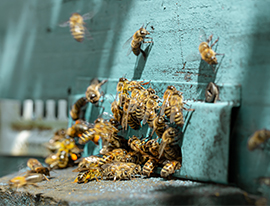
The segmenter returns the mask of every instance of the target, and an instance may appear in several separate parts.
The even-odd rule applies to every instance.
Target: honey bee
[[[151,34],[146,30],[146,26],[144,29],[143,26],[138,30],[136,31],[130,39],[128,39],[124,45],[131,44],[131,48],[129,52],[128,53],[128,54],[132,51],[137,57],[141,52],[143,56],[146,60],[146,54],[141,48],[141,44],[144,43],[153,43],[153,41],[143,41],[146,39],[152,39],[151,37],[147,37],[147,35]]]
[[[96,78],[94,78],[91,82],[90,86],[87,89],[85,93],[85,95],[88,101],[92,103],[92,104],[96,104],[99,100],[102,95],[99,90],[100,90],[101,86],[107,82],[109,80],[102,80],[101,82]]]
[[[253,150],[257,148],[262,144],[267,141],[270,137],[270,130],[262,129],[263,130],[259,130],[254,133],[248,140],[248,149],[252,151]]]
[[[69,115],[70,113],[71,118],[74,120],[78,120],[81,112],[81,109],[88,101],[86,97],[82,97],[76,101],[73,105],[71,109]]]
[[[121,78],[120,78],[117,84],[117,85],[116,89],[118,93],[125,93],[127,94],[129,80],[124,77],[123,77]]]
[[[32,170],[28,171],[31,173],[38,173],[43,175],[45,179],[49,181],[49,179],[45,176],[50,176],[50,169],[48,167],[44,167],[38,160],[34,158],[30,158],[27,162],[27,166]]]
[[[96,181],[99,181],[98,178],[103,178],[103,173],[101,168],[97,167],[92,167],[84,171],[80,171],[77,176],[75,180],[74,179],[75,184],[76,182],[79,183],[85,183],[94,179],[96,179]]]
[[[159,155],[159,148],[160,146],[157,140],[158,139],[152,139],[146,142],[146,146],[148,149],[150,154],[151,153],[154,157],[158,157]]]
[[[109,179],[113,178],[113,181],[116,181],[117,179],[121,180],[122,179],[130,179],[135,176],[141,173],[141,169],[140,165],[137,165],[133,163],[115,162],[111,162],[111,163],[103,165],[102,168],[104,171],[103,175],[107,178]]]
[[[76,142],[72,139],[65,139],[65,140],[61,142],[60,148],[58,150],[56,154],[52,154],[50,155],[45,159],[45,163],[48,164],[51,169],[58,168],[66,168],[70,162],[70,161],[74,161],[72,162],[73,164],[75,160],[77,160],[80,155],[81,151],[75,143]]]
[[[160,115],[162,116],[164,114],[165,110],[169,105],[170,100],[173,93],[177,91],[177,90],[174,86],[170,85],[172,86],[168,86],[163,95],[163,102],[161,108]]]
[[[44,176],[42,175],[44,174],[34,173],[28,173],[27,175],[23,176],[19,176],[15,177],[10,180],[9,179],[9,183],[10,187],[14,187],[18,188],[20,187],[24,187],[28,185],[38,186],[35,183],[43,181]]]
[[[127,153],[125,157],[126,162],[130,162],[132,163],[139,164],[140,160],[141,156],[140,158],[140,153],[133,151],[131,151]]]
[[[117,149],[115,149],[110,152],[109,152],[104,155],[103,156],[99,161],[98,164],[98,166],[101,166],[110,162],[115,161],[119,161],[124,162],[126,161],[126,157],[127,151],[125,149],[119,148]]]
[[[72,35],[76,41],[81,42],[83,41],[85,37],[88,39],[92,39],[92,38],[89,32],[85,26],[83,25],[87,24],[83,21],[91,19],[94,15],[94,13],[87,13],[83,15],[81,15],[77,13],[73,13],[69,19],[69,21],[63,23],[58,26],[63,27],[70,26],[70,30]]]
[[[218,86],[214,83],[213,82],[209,82],[209,84],[207,86],[205,93],[205,102],[214,103],[219,99],[219,90]]]
[[[181,163],[179,161],[173,160],[167,160],[163,163],[164,165],[164,167],[162,168],[160,173],[161,177],[166,178],[175,172],[175,170],[177,170],[181,168]]]
[[[75,123],[75,124],[68,128],[66,132],[69,137],[75,137],[85,132],[89,129],[89,124],[86,122],[81,120],[77,120]]]
[[[143,174],[148,176],[148,178],[153,171],[157,163],[155,160],[150,158],[144,165],[142,171]]]
[[[88,169],[92,167],[96,167],[98,166],[100,161],[101,161],[102,157],[97,156],[93,155],[92,155],[88,157],[85,157],[74,163],[78,163],[79,161],[78,168],[74,169],[73,172],[77,172],[84,171],[86,169]]]
[[[180,153],[180,151],[175,149],[175,148],[171,146],[176,145],[179,139],[178,134],[178,130],[174,128],[170,127],[166,129],[162,136],[162,140],[159,149],[159,158],[158,156],[159,160],[162,155],[163,155],[163,151],[165,154],[165,156],[168,160],[169,158],[167,157],[179,157]]]
[[[66,134],[66,129],[61,129],[57,130],[54,134],[54,136],[49,140],[49,144],[50,143],[52,144],[59,141],[61,141],[65,138]]]
[[[154,133],[155,131],[157,135],[160,139],[161,138],[165,130],[166,126],[165,122],[165,118],[164,115],[160,116],[159,114],[158,116],[156,116],[152,123],[153,128],[152,132],[150,136],[152,136]]]
[[[112,102],[111,106],[111,110],[115,119],[119,122],[122,122],[123,111],[118,104],[116,100]]]
[[[188,109],[184,107],[183,97],[181,92],[177,91],[172,94],[169,104],[170,105],[165,108],[165,114],[170,118],[170,122],[172,123],[175,122],[179,127],[183,127],[184,123],[183,115],[182,110],[183,109],[187,110],[188,111],[194,111],[194,109]]]
[[[159,97],[156,95],[151,95],[146,103],[146,109],[145,114],[143,120],[143,124],[145,124],[147,122],[150,127],[153,127],[152,123],[155,117],[157,116],[156,111],[158,109],[159,109],[158,103]]]
[[[223,55],[225,54],[220,54],[213,51],[212,47],[218,42],[219,38],[216,39],[214,43],[210,46],[209,47],[209,42],[211,42],[213,35],[210,35],[209,37],[206,41],[201,42],[199,46],[199,50],[201,57],[201,59],[205,61],[207,63],[212,66],[218,64],[217,60],[216,55]],[[202,36],[205,40],[205,34],[203,30],[201,30],[202,34]]]

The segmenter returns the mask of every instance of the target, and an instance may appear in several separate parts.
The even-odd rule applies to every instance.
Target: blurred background
[[[118,0],[53,0],[42,1],[30,0],[1,0],[0,5],[0,100],[14,100],[22,102],[26,99],[38,100],[68,100],[68,96],[76,94],[80,77],[92,78],[96,77],[117,79],[125,75],[129,79],[141,79],[152,80],[203,83],[214,81],[218,84],[241,84],[241,106],[235,110],[231,119],[232,130],[230,144],[229,178],[230,182],[252,193],[266,193],[270,188],[260,185],[259,177],[270,177],[270,146],[250,152],[247,148],[247,140],[256,130],[265,128],[269,129],[270,91],[267,85],[270,75],[270,1],[266,0],[194,0],[188,1],[166,0],[130,0],[126,1]],[[198,52],[200,30],[204,30],[207,36],[213,34],[213,39],[219,38],[216,48],[217,53],[224,53],[225,57],[218,56],[220,63],[216,73],[201,60],[189,61],[184,65],[189,56]],[[128,50],[121,47],[132,36],[134,32],[147,23],[155,44],[148,48],[149,55],[146,62],[132,54],[126,55]],[[75,41],[71,35],[68,27],[63,28],[58,25],[68,20],[70,15],[75,12],[82,14],[89,12],[95,12],[94,18],[85,22],[94,40],[85,40],[81,43]],[[11,157],[4,154],[0,157],[0,164],[5,166],[0,172],[0,176],[19,170],[21,162],[26,162],[27,157]],[[4,130],[4,122],[7,117],[4,113],[5,107],[0,110],[0,131]],[[2,131],[1,139],[6,138]]]

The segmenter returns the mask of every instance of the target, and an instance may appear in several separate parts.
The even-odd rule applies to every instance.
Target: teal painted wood
[[[230,177],[232,181],[251,192],[257,192],[261,187],[257,179],[262,176],[270,176],[269,150],[256,150],[250,153],[246,146],[248,137],[259,129],[265,128],[269,129],[270,93],[268,79],[270,75],[269,64],[270,42],[269,38],[270,30],[270,15],[268,11],[270,4],[269,0],[213,0],[172,1],[168,0],[138,0],[134,1],[106,0],[97,0],[89,1],[85,0],[43,1],[28,0],[24,1],[15,0],[11,1],[0,1],[0,98],[31,99],[58,99],[67,97],[67,89],[75,87],[75,78],[79,76],[113,78],[118,78],[126,74],[128,79],[135,78],[169,81],[204,83],[215,81],[221,84],[242,84],[242,94],[241,107],[233,117],[230,156]],[[214,34],[214,38],[219,36],[220,40],[215,48],[219,53],[225,53],[225,57],[221,61],[218,71],[214,74],[211,68],[201,61],[187,62],[185,69],[181,69],[189,54],[196,52],[199,44],[199,29],[204,29],[207,35]],[[132,55],[126,56],[126,50],[121,49],[124,43],[142,24],[148,22],[155,28],[152,36],[155,44],[148,48],[150,52],[146,63]],[[76,42],[71,36],[68,28],[58,28],[58,23],[68,20],[70,14],[79,10],[82,14],[91,11],[98,11],[92,20],[87,22],[94,40],[81,43]]]

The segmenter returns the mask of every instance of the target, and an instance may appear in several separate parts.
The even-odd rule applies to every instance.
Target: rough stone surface
[[[45,181],[37,183],[38,187],[31,186],[11,190],[8,185],[8,180],[23,173],[26,169],[19,172],[0,178],[0,197],[1,195],[0,205],[10,206],[11,205],[77,205],[143,205],[188,205],[192,204],[199,205],[254,205],[258,197],[248,195],[247,193],[235,187],[214,184],[209,184],[176,179],[167,180],[157,177],[146,178],[144,179],[140,178],[124,181],[114,181],[105,180],[97,182],[93,181],[83,184],[78,184],[73,182],[77,174],[72,172],[73,168],[52,171],[50,181]]]

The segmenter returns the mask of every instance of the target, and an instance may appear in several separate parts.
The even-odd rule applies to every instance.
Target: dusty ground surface
[[[93,181],[83,184],[73,183],[77,173],[72,172],[73,168],[61,170],[57,170],[51,173],[51,177],[50,181],[45,181],[37,183],[38,187],[30,185],[24,188],[15,189],[11,190],[8,185],[8,180],[15,176],[17,176],[23,172],[17,173],[0,178],[0,193],[1,197],[0,204],[5,206],[14,205],[88,205],[147,205],[216,205],[254,205],[256,201],[265,201],[260,198],[249,195],[245,192],[237,188],[228,186],[212,184],[200,183],[191,181],[173,180],[165,180],[159,177],[145,178],[139,178],[131,180],[112,182],[114,181],[105,180],[97,182]]]

